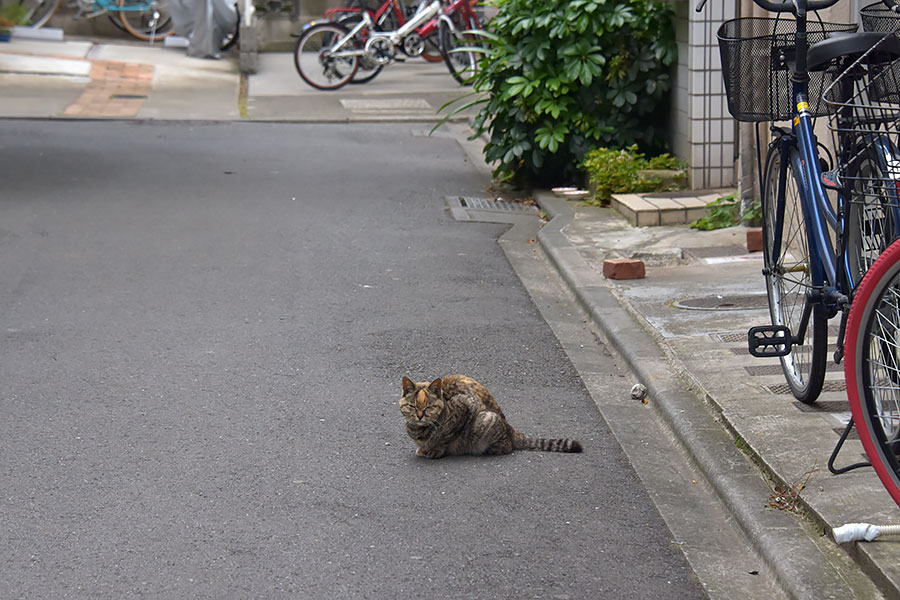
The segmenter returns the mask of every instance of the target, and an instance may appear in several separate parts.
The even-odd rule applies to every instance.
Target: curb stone
[[[636,376],[647,388],[654,404],[674,435],[735,518],[749,540],[775,574],[781,586],[790,597],[816,599],[854,597],[854,592],[798,519],[782,512],[765,508],[771,491],[762,478],[760,472],[735,445],[733,437],[687,387],[677,374],[650,332],[644,330],[590,266],[562,232],[575,216],[566,201],[544,194],[537,194],[535,199],[551,220],[538,234],[538,242],[562,278]]]

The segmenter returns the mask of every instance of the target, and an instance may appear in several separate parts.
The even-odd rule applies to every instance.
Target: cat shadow
[[[409,464],[420,466],[432,465],[436,466],[452,464],[458,464],[466,462],[476,462],[480,463],[488,461],[494,461],[503,459],[509,457],[511,454],[503,455],[490,455],[486,454],[478,455],[448,455],[438,459],[431,459],[419,456],[413,450],[406,459]]]

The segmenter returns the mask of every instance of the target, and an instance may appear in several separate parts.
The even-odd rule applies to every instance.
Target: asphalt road
[[[487,183],[450,137],[422,137],[423,125],[164,124],[0,121],[0,541],[0,597],[42,598],[127,596],[211,598],[691,598],[703,592],[575,372],[496,243],[504,225],[455,222],[444,209],[445,194],[481,195]],[[402,375],[420,380],[454,372],[471,375],[491,389],[512,423],[527,433],[579,438],[587,451],[580,455],[521,452],[504,457],[416,458],[397,407]]]

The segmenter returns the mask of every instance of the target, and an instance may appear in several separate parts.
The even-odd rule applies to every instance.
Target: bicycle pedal
[[[841,190],[841,185],[840,180],[838,174],[836,170],[826,171],[822,172],[821,177],[821,181],[824,187],[834,190],[839,191]]]
[[[786,326],[777,325],[753,326],[748,332],[748,349],[751,355],[755,357],[779,357],[788,355],[791,351],[793,342],[793,337],[790,331]]]

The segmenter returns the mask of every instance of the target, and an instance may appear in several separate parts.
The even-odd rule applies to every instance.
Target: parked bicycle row
[[[843,362],[852,419],[828,463],[835,474],[863,465],[835,468],[835,458],[854,424],[872,465],[895,501],[900,505],[900,238],[900,38],[900,8],[895,0],[888,0],[862,8],[863,32],[857,32],[857,24],[823,22],[811,12],[832,6],[839,0],[753,0],[757,5],[779,15],[775,18],[744,17],[724,22],[718,33],[729,111],[738,121],[768,123],[771,136],[765,160],[758,161],[763,210],[764,264],[771,323],[751,329],[748,336],[751,355],[779,358],[786,379],[796,399],[813,404],[822,390],[828,358],[828,320],[839,317],[840,323],[834,362]],[[814,121],[817,117],[827,118],[833,138],[830,151],[815,138]]]
[[[105,15],[117,28],[140,40],[155,43],[176,33],[176,24],[183,21],[190,26],[192,8],[187,1],[171,0],[67,0],[70,6],[75,9],[76,18],[91,19]],[[19,12],[22,25],[39,28],[47,24],[60,8],[63,0],[0,0],[1,5],[15,4],[22,8]],[[237,42],[240,20],[236,3],[232,0],[222,0],[214,4],[217,28],[221,33],[220,50],[227,50]],[[173,19],[173,10],[180,19]]]
[[[476,0],[421,0],[417,6],[405,7],[400,0],[386,0],[374,9],[360,2],[326,11],[323,20],[308,23],[300,34],[294,50],[295,66],[302,79],[310,85],[320,90],[336,90],[349,83],[359,84],[371,81],[388,65],[395,61],[421,57],[430,62],[444,61],[449,71],[460,83],[465,84],[476,71],[479,60],[476,31],[481,29],[481,23],[475,9]]]

